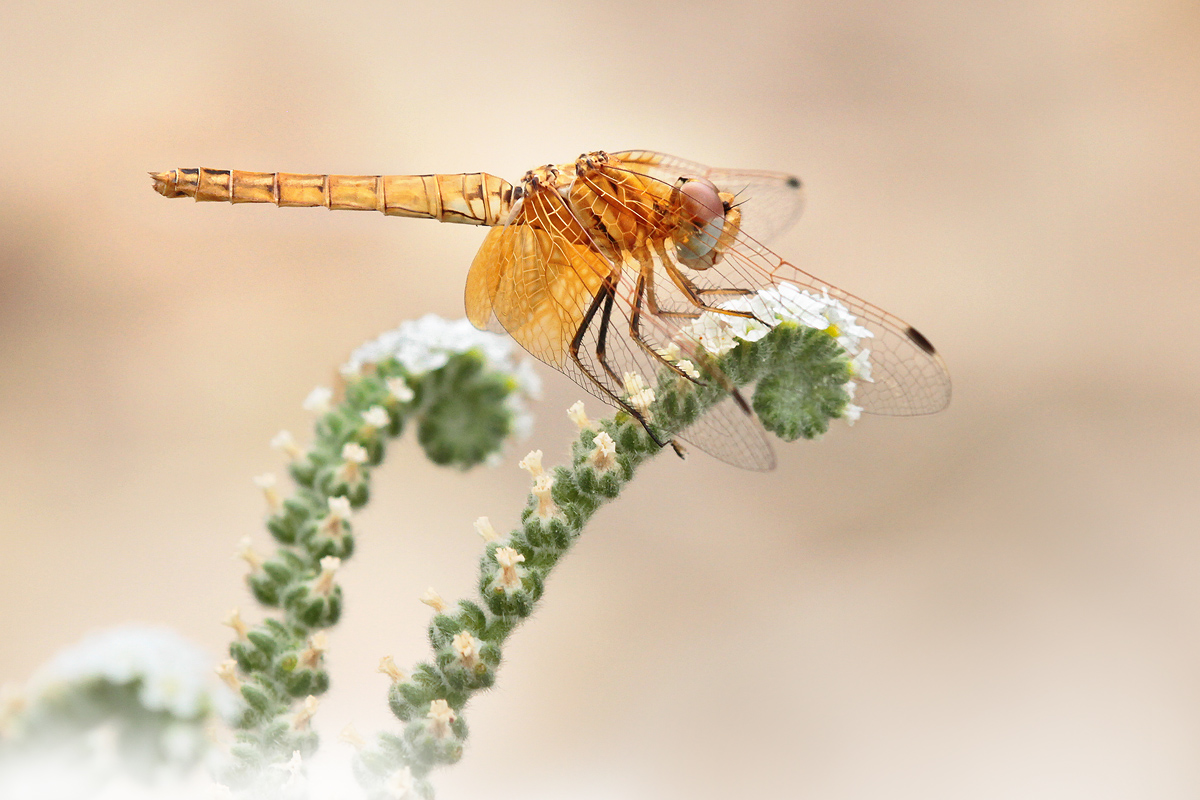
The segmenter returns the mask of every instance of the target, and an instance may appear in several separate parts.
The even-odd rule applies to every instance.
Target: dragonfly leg
[[[649,314],[663,316],[655,301],[652,281],[647,280],[647,274],[652,275],[652,266],[647,265],[639,274],[636,282],[629,323],[629,333],[632,340],[659,363],[667,367],[677,375],[697,385],[703,385],[703,383],[693,378],[676,365],[668,360],[645,340],[641,333],[642,302],[645,301]]]
[[[680,271],[677,265],[668,257],[664,243],[658,242],[657,251],[663,266],[672,281],[694,306],[703,310],[730,316],[756,319],[751,312],[725,309],[705,302],[704,297],[710,295],[729,297],[741,297],[755,294],[754,290],[742,288],[729,287],[701,288]],[[669,312],[665,315],[673,316],[682,314]]]
[[[650,425],[644,413],[625,401],[594,374],[590,366],[584,363],[580,356],[583,340],[597,313],[601,313],[600,328],[598,332],[595,354],[605,372],[610,376],[617,386],[622,386],[624,382],[611,368],[604,357],[606,337],[615,298],[615,285],[606,281],[591,303],[574,336],[568,350],[569,355],[581,372],[585,375],[617,406],[629,414],[642,426],[653,441],[660,447],[666,446],[669,442],[662,439]]]

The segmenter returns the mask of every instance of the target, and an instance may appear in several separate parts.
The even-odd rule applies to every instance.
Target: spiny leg
[[[636,283],[629,324],[630,338],[654,359],[671,370],[677,375],[697,385],[704,385],[686,373],[679,367],[669,361],[642,336],[641,329],[642,304],[644,299],[651,315],[661,316],[654,299],[652,280],[647,280],[647,275],[652,276],[652,266],[647,263],[639,273]],[[681,312],[680,316],[686,316],[687,312]],[[689,318],[696,318],[699,314],[694,314]]]
[[[606,281],[594,298],[579,325],[568,349],[569,355],[583,375],[587,376],[613,403],[633,417],[644,429],[649,437],[661,448],[668,444],[662,440],[649,425],[644,413],[635,408],[602,383],[582,360],[579,355],[583,340],[597,313],[603,309],[596,353],[604,369],[614,380],[618,386],[623,386],[623,379],[616,376],[603,357],[604,342],[615,297],[615,286]]]

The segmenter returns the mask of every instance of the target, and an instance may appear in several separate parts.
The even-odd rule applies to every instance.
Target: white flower
[[[167,713],[186,720],[196,720],[213,711],[230,718],[240,703],[226,688],[213,679],[214,661],[206,652],[166,627],[131,624],[90,634],[77,644],[62,651],[36,673],[30,682],[30,701],[38,702],[99,681],[120,685],[136,685],[138,701],[147,710]]]
[[[509,394],[506,401],[513,414],[512,430],[514,438],[525,438],[532,424],[532,417],[524,403],[524,399],[535,399],[540,396],[541,380],[533,370],[532,359],[523,359],[518,363],[514,362],[515,343],[507,337],[475,329],[467,319],[448,321],[430,313],[418,320],[404,322],[398,327],[357,348],[345,367],[357,372],[366,364],[373,364],[394,357],[410,375],[419,376],[444,366],[452,356],[474,350],[482,354],[487,370],[510,374],[518,391]],[[412,399],[407,385],[393,387],[389,382],[389,389],[398,400],[405,403]]]
[[[352,354],[346,366],[356,370],[367,364],[374,364],[393,357],[411,374],[420,375],[444,366],[452,356],[474,350],[480,351],[491,368],[507,372],[513,372],[511,359],[514,344],[508,339],[489,332],[476,330],[467,319],[448,321],[434,314],[429,314],[415,321],[407,321],[359,347]]]
[[[312,695],[308,695],[302,703],[300,710],[295,713],[292,718],[292,727],[296,730],[302,730],[306,729],[317,711],[320,702],[318,698]],[[298,762],[299,753],[294,753],[293,760]]]
[[[282,430],[273,437],[270,443],[272,448],[279,450],[287,454],[289,458],[296,459],[302,456],[303,452],[299,447],[291,433],[286,430]]]
[[[330,516],[346,521],[350,519],[352,512],[351,504],[349,498],[342,496],[329,497],[327,502]]]
[[[558,508],[552,498],[553,477],[548,474],[543,474],[534,479],[533,486],[531,490],[537,501],[537,507],[535,513],[543,522],[558,514]]]
[[[727,326],[731,334],[737,339],[750,342],[757,341],[767,335],[771,330],[775,317],[773,308],[761,294],[736,297],[720,304],[726,310],[751,313],[753,317],[732,316],[722,315],[722,320]]]
[[[535,450],[530,452],[517,464],[520,468],[528,472],[534,479],[545,473],[542,465],[543,451],[539,450]]]
[[[469,670],[474,669],[480,662],[479,642],[468,631],[463,631],[453,636],[452,647],[463,666]]]
[[[864,348],[857,353],[851,360],[850,365],[851,369],[851,373],[856,379],[860,379],[869,382],[873,382],[870,358],[870,349]]]
[[[615,451],[615,442],[607,432],[601,430],[594,438],[594,448],[586,458],[597,472],[604,472],[616,466]]]
[[[567,413],[570,420],[575,423],[580,430],[592,428],[592,424],[587,415],[584,405],[582,401],[576,401],[572,406],[568,408]]]
[[[250,629],[241,618],[239,609],[234,608],[222,623],[233,629],[236,635],[239,640],[245,640]]]
[[[416,395],[402,377],[387,378],[386,383],[388,390],[390,396],[400,402],[405,403],[412,401]]]
[[[346,524],[350,519],[352,512],[350,500],[344,496],[329,497],[327,501],[329,512],[320,522],[319,528],[322,533],[333,538],[342,537],[347,531]]]
[[[520,589],[522,585],[521,571],[518,565],[525,560],[524,555],[512,547],[499,547],[494,554],[494,558],[501,568],[501,574],[497,582],[498,587],[507,590],[513,590]]]
[[[313,634],[308,641],[308,647],[302,651],[298,658],[298,662],[300,666],[312,669],[317,668],[324,653],[328,651],[328,636],[326,632],[322,630]]]
[[[379,429],[389,426],[390,418],[387,411],[382,406],[374,405],[361,414],[365,423],[372,428]]]
[[[693,340],[710,353],[714,355],[722,355],[737,346],[737,340],[733,337],[725,320],[732,318],[712,312],[706,312],[697,318],[686,332]]]
[[[339,733],[338,738],[339,741],[350,745],[357,750],[361,750],[366,746],[366,742],[358,732],[352,723],[345,726]]]
[[[322,414],[326,413],[330,410],[333,394],[332,390],[326,387],[318,386],[312,390],[306,398],[303,404],[304,410],[317,414]]]
[[[271,513],[277,513],[282,509],[283,501],[276,487],[276,476],[271,473],[265,473],[254,478],[255,483],[263,492],[268,508]]]
[[[353,442],[349,442],[344,445],[341,454],[344,461],[359,464],[365,463],[369,459],[369,455],[366,449],[360,444]]]
[[[474,526],[475,530],[485,542],[495,541],[499,537],[492,524],[487,516],[481,516],[475,521]]]
[[[387,796],[393,800],[404,800],[412,795],[413,785],[414,780],[410,767],[402,766],[390,775],[384,784],[384,790]]]
[[[313,592],[324,596],[328,596],[332,593],[334,586],[334,579],[341,565],[341,559],[334,556],[324,556],[320,561],[321,572],[314,581],[313,586]]]
[[[693,379],[700,379],[700,372],[695,367],[691,361],[685,359],[677,362],[676,366],[683,374]]]
[[[382,658],[378,666],[377,671],[387,675],[391,678],[393,682],[401,682],[406,680],[406,675],[396,666],[393,656],[389,655]]]
[[[682,352],[677,342],[671,342],[665,347],[657,350],[657,353],[664,359],[671,362],[678,361],[682,356]]]
[[[251,537],[245,535],[239,541],[235,557],[244,560],[251,567],[252,571],[256,571],[263,565],[263,558],[254,550]]]
[[[430,709],[426,716],[430,720],[429,727],[431,733],[437,738],[444,738],[451,733],[451,724],[458,718],[445,699],[437,699],[431,702]]]
[[[648,387],[642,376],[638,373],[626,372],[623,377],[626,399],[633,408],[648,416],[648,411],[655,398],[654,390]]]
[[[421,602],[431,607],[438,613],[442,613],[447,610],[449,606],[436,590],[430,587],[420,597]]]

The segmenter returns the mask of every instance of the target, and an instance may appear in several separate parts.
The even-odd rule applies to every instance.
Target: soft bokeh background
[[[338,173],[487,171],[516,180],[528,167],[595,149],[654,148],[710,163],[798,172],[810,190],[805,220],[775,246],[801,266],[905,316],[940,346],[956,381],[952,408],[931,419],[870,418],[816,442],[780,447],[776,473],[742,473],[704,457],[660,459],[602,514],[553,578],[543,607],[512,643],[497,689],[471,705],[468,756],[438,779],[443,797],[1194,798],[1200,791],[1200,377],[1195,317],[1200,298],[1200,12],[1189,2],[645,3],[118,3],[6,4],[0,29],[0,535],[4,550],[0,680],[19,680],[87,630],[132,619],[169,623],[219,654],[228,636],[218,622],[234,604],[256,619],[231,553],[243,534],[266,544],[254,475],[281,467],[266,443],[279,428],[307,429],[301,399],[367,337],[429,311],[460,317],[463,281],[481,230],[373,215],[167,201],[152,192],[146,170],[191,166]],[[511,525],[528,485],[514,449],[504,467],[463,475],[433,468],[405,441],[377,477],[375,501],[359,520],[361,556],[346,569],[347,615],[332,637],[334,687],[318,717],[328,741],[349,721],[365,733],[390,724],[376,661],[390,652],[403,664],[424,656],[425,586],[454,599],[472,589],[478,514]],[[535,445],[558,461],[571,433],[563,410],[583,392],[547,370]]]

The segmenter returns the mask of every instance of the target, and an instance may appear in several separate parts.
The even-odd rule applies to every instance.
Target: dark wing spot
[[[787,180],[787,187],[794,189],[799,189],[801,186],[801,182],[799,178],[795,176],[789,176]]]
[[[739,390],[735,389],[732,390],[731,395],[741,410],[748,415],[753,415],[749,405]]]
[[[931,342],[922,334],[917,330],[911,326],[907,329],[906,333],[912,342],[927,353],[931,355],[935,354],[935,349]]]

